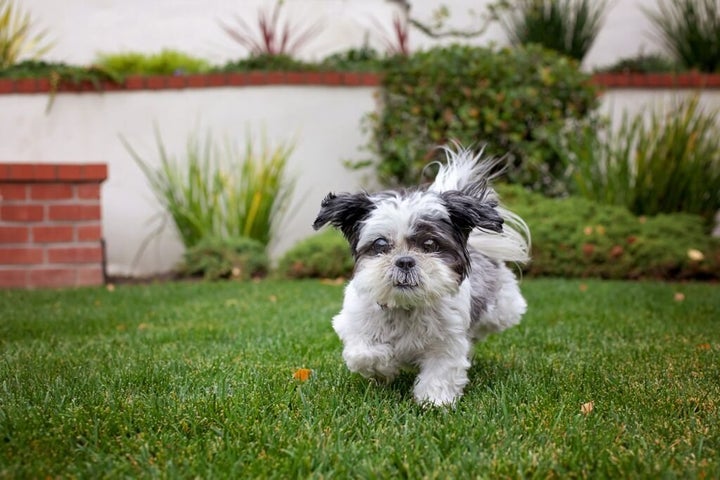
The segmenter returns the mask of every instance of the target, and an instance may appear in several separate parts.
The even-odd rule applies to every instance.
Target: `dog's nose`
[[[404,256],[397,259],[396,258],[395,264],[397,267],[403,270],[408,270],[412,268],[416,265],[416,262],[414,258],[409,256]]]

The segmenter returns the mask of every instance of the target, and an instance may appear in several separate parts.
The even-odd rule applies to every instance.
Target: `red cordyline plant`
[[[387,53],[392,56],[399,55],[406,56],[410,54],[409,37],[409,23],[407,19],[396,12],[393,17],[392,27],[390,32],[375,19],[372,20],[382,33],[381,38]]]
[[[235,17],[237,27],[230,26],[220,22],[221,28],[234,40],[249,50],[252,55],[295,55],[300,48],[318,35],[322,29],[320,23],[316,22],[304,28],[300,27],[287,21],[281,22],[280,16],[284,2],[280,0],[275,3],[273,10],[262,9],[258,11],[257,22],[257,29],[252,28],[239,16]]]

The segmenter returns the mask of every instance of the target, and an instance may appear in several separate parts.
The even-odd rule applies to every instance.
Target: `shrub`
[[[710,219],[720,207],[720,139],[719,110],[703,111],[697,95],[679,102],[666,112],[659,110],[652,112],[647,123],[642,112],[632,118],[625,116],[619,128],[608,128],[608,133],[585,129],[580,135],[564,137],[565,142],[557,147],[569,168],[572,190],[594,201],[625,206],[636,215],[654,215],[659,213],[682,212],[700,214]]]
[[[260,70],[265,71],[313,71],[319,69],[316,65],[304,62],[284,54],[257,54],[244,59],[229,62],[220,70],[228,72],[239,72],[256,71]]]
[[[207,237],[185,251],[180,271],[180,275],[191,276],[201,276],[207,280],[230,279],[246,280],[266,274],[268,270],[269,260],[262,243],[248,238],[229,238]]]
[[[515,186],[501,188],[501,196],[509,206],[526,220],[532,233],[532,259],[526,268],[528,274],[540,276],[589,277],[620,279],[654,278],[659,279],[720,279],[720,241],[707,234],[702,217],[679,213],[646,217],[633,215],[624,207],[599,204],[582,198],[574,197],[552,199],[528,192]]]
[[[155,74],[162,75],[200,73],[210,70],[210,64],[204,60],[176,50],[165,49],[155,54],[145,54],[137,52],[116,53],[112,54],[108,53],[99,54],[94,63],[107,71],[119,75],[140,74],[144,75]]]
[[[180,162],[169,155],[158,132],[156,131],[157,146],[160,166],[156,169],[136,152],[125,139],[121,139],[128,151],[146,176],[157,199],[167,210],[185,247],[192,247],[205,238],[251,238],[267,246],[272,238],[274,224],[284,212],[293,189],[293,182],[287,179],[285,172],[288,159],[294,147],[288,143],[271,148],[264,138],[259,151],[251,139],[246,142],[245,151],[241,152],[229,145],[223,150],[214,144],[209,133],[203,142],[195,134],[189,137],[184,158]]]
[[[320,62],[319,67],[324,70],[341,71],[380,71],[384,70],[387,64],[392,61],[394,57],[383,56],[376,50],[366,45],[360,48],[347,50],[329,55]]]
[[[636,56],[624,58],[611,65],[599,70],[604,72],[621,73],[629,72],[638,73],[671,73],[681,71],[682,67],[676,62],[663,55],[657,54],[649,54],[641,53]]]
[[[506,33],[514,45],[525,45],[534,43],[568,56],[581,62],[592,46],[602,27],[608,4],[607,0],[501,0],[490,6]]]
[[[329,229],[306,238],[301,241],[283,255],[278,264],[277,272],[283,276],[291,278],[327,278],[350,277],[353,267],[353,260],[347,242],[341,234],[335,230]]]
[[[720,70],[720,3],[716,0],[663,0],[659,2],[658,11],[644,10],[654,27],[656,35],[660,42],[673,57],[688,69],[697,69],[707,72],[715,72]]]
[[[33,32],[34,28],[34,22],[29,12],[23,12],[12,0],[0,0],[0,69],[7,68],[19,62],[23,57],[38,58],[52,48],[52,44],[45,41],[46,31]]]
[[[452,139],[467,145],[487,142],[486,153],[490,155],[508,155],[508,177],[512,180],[545,192],[556,192],[564,188],[556,181],[561,178],[562,162],[546,138],[560,134],[571,119],[573,127],[580,125],[598,104],[595,89],[589,84],[589,76],[579,71],[577,63],[568,58],[536,46],[498,50],[455,45],[421,52],[389,65],[384,76],[380,111],[370,114],[367,119],[372,135],[368,150],[378,158],[373,162],[357,162],[356,166],[373,163],[380,183],[390,186],[416,184],[429,178],[424,177],[425,166],[439,153],[435,147]]]

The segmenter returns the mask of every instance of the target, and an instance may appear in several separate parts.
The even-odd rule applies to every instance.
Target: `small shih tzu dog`
[[[341,230],[348,241],[355,260],[353,276],[346,288],[342,311],[333,318],[333,327],[344,344],[343,357],[349,370],[378,381],[390,383],[403,368],[419,368],[413,391],[415,400],[422,405],[455,405],[467,383],[473,344],[493,332],[501,331],[518,323],[527,307],[515,277],[505,263],[528,261],[529,231],[522,218],[499,206],[498,196],[489,184],[498,161],[482,159],[482,154],[458,146],[455,150],[444,146],[448,162],[441,166],[433,183],[427,187],[398,191],[328,194],[321,204],[321,209],[313,226],[316,230],[328,223]]]

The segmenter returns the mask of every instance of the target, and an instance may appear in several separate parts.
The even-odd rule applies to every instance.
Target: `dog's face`
[[[482,201],[471,195],[457,191],[437,192],[422,191],[394,192],[372,194],[330,194],[323,200],[319,214],[313,226],[316,230],[328,223],[340,229],[347,239],[356,262],[353,279],[355,288],[382,306],[408,308],[430,305],[439,298],[455,293],[469,273],[470,261],[467,245],[468,234],[476,227],[497,232],[502,231],[502,219],[495,208],[497,204],[492,201]]]

